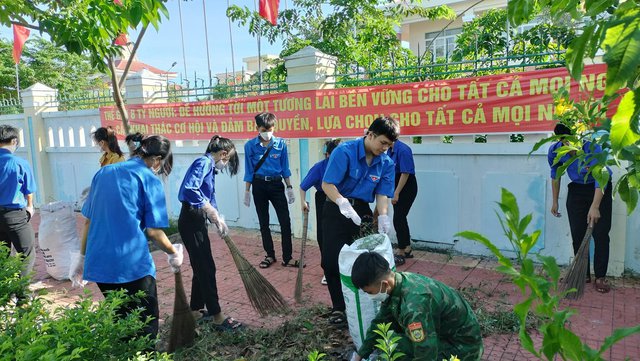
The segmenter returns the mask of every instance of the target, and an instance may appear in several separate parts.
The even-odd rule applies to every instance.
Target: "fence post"
[[[145,69],[144,69],[134,74],[126,79],[125,84],[126,91],[125,94],[127,104],[150,104],[167,103],[168,92],[167,91],[167,79],[159,75],[153,73]]]
[[[28,159],[32,167],[37,183],[37,189],[34,202],[38,206],[53,200],[54,195],[52,183],[52,174],[48,154],[46,150],[47,145],[48,133],[43,116],[44,112],[54,112],[58,111],[57,102],[58,91],[40,83],[36,83],[21,92],[21,96],[23,104],[25,124],[24,133],[25,146],[27,149]]]
[[[286,83],[290,92],[309,90],[328,89],[333,89],[335,85],[334,75],[337,58],[323,53],[314,47],[308,46],[299,51],[284,58],[287,71]],[[322,147],[324,139],[305,139],[291,140],[290,149],[290,164],[292,168],[292,184],[297,195],[301,180],[307,173],[310,167],[323,158]],[[301,237],[302,229],[302,217],[300,205],[297,201],[292,212],[292,230],[297,237]],[[310,230],[316,230],[315,213],[317,207],[313,201],[313,193],[310,189],[308,196],[310,200],[311,210],[309,216]],[[316,232],[309,232],[307,237],[316,239]],[[315,119],[309,119],[311,126],[315,125]]]

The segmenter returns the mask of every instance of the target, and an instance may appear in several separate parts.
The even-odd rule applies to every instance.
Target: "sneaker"
[[[327,285],[327,281],[325,276],[324,275],[321,281],[322,286],[323,285]]]

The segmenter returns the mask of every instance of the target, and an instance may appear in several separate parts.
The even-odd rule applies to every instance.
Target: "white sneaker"
[[[326,277],[324,275],[321,281],[322,286],[323,285],[327,285]]]

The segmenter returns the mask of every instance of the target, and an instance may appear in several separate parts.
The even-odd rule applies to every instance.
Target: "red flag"
[[[13,53],[13,57],[15,64],[19,63],[24,44],[29,36],[30,30],[22,26],[13,24],[13,28],[14,40]]]
[[[128,41],[127,34],[123,33],[120,33],[116,39],[114,39],[114,44],[116,45],[123,46],[127,45]]]
[[[279,0],[260,0],[259,5],[259,15],[263,17],[273,25],[275,26],[277,23],[277,18],[279,6]]]

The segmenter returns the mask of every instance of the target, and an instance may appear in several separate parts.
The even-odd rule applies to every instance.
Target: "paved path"
[[[483,300],[488,307],[502,307],[504,301],[512,303],[518,300],[519,292],[514,285],[506,282],[502,276],[493,270],[496,265],[495,261],[461,256],[450,256],[444,254],[414,251],[416,257],[407,261],[399,270],[419,273],[439,280],[453,287],[462,287]],[[615,328],[632,326],[640,324],[640,281],[631,279],[618,279],[613,281],[613,291],[608,294],[599,294],[591,287],[587,287],[583,298],[576,302],[567,303],[580,313],[571,319],[572,329],[592,347],[598,347]],[[216,264],[219,293],[223,312],[252,327],[274,327],[283,322],[285,316],[273,316],[262,318],[252,309],[228,249],[223,240],[211,234],[213,252]],[[303,303],[308,305],[318,303],[330,305],[330,298],[326,286],[321,285],[322,271],[317,243],[309,241],[306,250],[307,266],[304,270],[304,282]],[[58,281],[48,276],[41,254],[38,251],[33,288],[48,288],[49,298],[60,304],[74,303],[83,290],[71,288],[69,281]],[[484,359],[497,361],[536,359],[521,348],[517,335],[499,335],[485,338],[485,350]],[[174,281],[164,253],[156,250],[153,255],[157,268],[157,275],[161,322],[173,311]],[[259,270],[283,295],[293,307],[297,307],[293,298],[297,269],[280,266],[278,262],[267,269]],[[264,256],[258,230],[239,229],[235,228],[231,230],[232,238],[245,257],[256,266]],[[609,360],[640,360],[640,334],[625,339],[610,350],[604,357]],[[183,275],[188,295],[192,275],[186,250]],[[85,289],[92,291],[94,299],[103,299],[95,284],[90,283]],[[294,239],[294,257],[298,256],[300,241]],[[36,230],[40,218],[36,215],[33,221]],[[276,235],[276,252],[281,249]],[[78,230],[82,218],[78,215]]]

